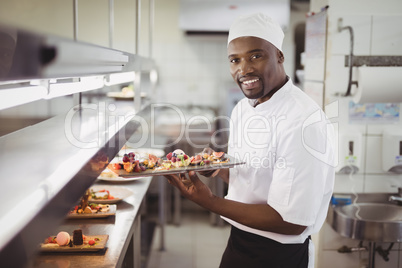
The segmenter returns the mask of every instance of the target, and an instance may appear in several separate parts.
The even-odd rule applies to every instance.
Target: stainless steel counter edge
[[[136,114],[132,106],[110,105],[106,103],[84,105],[79,109],[72,109],[66,114],[58,116],[0,138],[0,187],[2,191],[2,204],[3,212],[0,218],[0,263],[6,267],[21,267],[34,253],[38,244],[49,231],[54,230],[61,224],[67,212],[79,199],[88,187],[93,184],[99,174],[140,125],[137,118],[148,112],[148,106]]]

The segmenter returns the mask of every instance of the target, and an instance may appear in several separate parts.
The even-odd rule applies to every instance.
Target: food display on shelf
[[[121,99],[122,100],[128,99],[132,99],[135,97],[134,86],[131,84],[127,86],[125,86],[119,91],[113,91],[107,92],[107,96],[113,98],[114,98],[117,100]],[[142,98],[147,96],[146,92],[141,92],[140,95]]]
[[[96,200],[94,201],[101,200],[112,200],[116,198],[112,195],[111,195],[109,190],[105,189],[98,190],[90,189],[90,195],[88,199],[89,200]]]
[[[95,218],[103,218],[115,215],[116,213],[116,205],[106,204],[90,203],[83,209],[77,205],[68,213],[67,218],[70,219]]]
[[[108,179],[118,178],[119,176],[114,172],[108,168],[104,169],[106,170],[103,170],[99,176],[99,178],[103,178]]]
[[[137,157],[134,152],[124,154],[122,158],[117,161],[114,161],[108,165],[108,169],[111,170],[121,177],[131,177],[153,175],[159,175],[181,173],[192,170],[198,171],[203,170],[212,170],[222,168],[226,168],[245,163],[236,160],[223,152],[216,152],[208,147],[200,153],[193,156],[189,156],[182,149],[177,149],[167,154],[166,157],[161,158],[148,153],[147,157]]]
[[[61,231],[55,236],[50,236],[45,239],[43,243],[40,244],[40,250],[44,252],[77,252],[98,251],[104,249],[108,239],[108,235],[100,235],[92,236],[83,234],[81,229],[74,230],[72,235],[65,231]]]
[[[113,186],[107,186],[95,185],[89,188],[89,195],[88,199],[90,203],[91,202],[99,204],[113,204],[117,203],[130,196],[134,194],[133,193],[132,191],[125,187]]]
[[[93,193],[89,190],[88,189],[81,199],[79,205],[77,205],[68,213],[67,218],[70,219],[93,218],[102,218],[110,216],[115,215],[116,211],[116,205],[102,204],[89,202],[90,197]]]

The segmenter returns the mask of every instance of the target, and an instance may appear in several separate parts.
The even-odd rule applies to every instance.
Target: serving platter
[[[160,175],[170,175],[175,174],[186,173],[190,171],[204,171],[215,170],[220,169],[231,168],[237,165],[245,164],[246,163],[226,154],[225,157],[229,159],[229,161],[220,163],[213,163],[206,165],[191,165],[183,167],[173,167],[169,169],[148,169],[144,171],[140,172],[128,172],[123,169],[113,170],[118,176],[124,178],[128,177],[132,178],[137,177],[151,176]]]
[[[131,177],[119,177],[121,176],[113,177],[105,177],[99,176],[97,179],[102,181],[116,183],[121,183],[135,181],[142,179],[150,179],[153,177],[149,176]]]
[[[93,192],[98,192],[102,190],[108,190],[110,194],[115,198],[111,199],[93,199],[91,198],[87,201],[90,203],[109,204],[113,204],[117,203],[130,196],[134,194],[133,193],[132,191],[125,187],[117,186],[106,186],[94,185],[89,188],[89,189],[95,191]]]
[[[70,213],[67,215],[67,219],[80,219],[99,218],[105,218],[110,216],[114,216],[116,213],[116,205],[109,205],[109,211],[105,212],[87,213]]]
[[[74,252],[78,253],[79,252],[96,252],[105,249],[107,241],[108,241],[109,235],[86,235],[86,240],[93,240],[97,238],[100,240],[98,241],[97,241],[95,245],[91,245],[85,244],[81,245],[63,246],[59,246],[58,244],[48,243],[50,244],[41,243],[40,246],[40,251],[43,252],[65,253]]]

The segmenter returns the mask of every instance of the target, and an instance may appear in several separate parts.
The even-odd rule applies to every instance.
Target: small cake
[[[65,246],[69,244],[70,240],[70,235],[66,232],[62,231],[57,234],[56,240],[58,245],[61,246]]]
[[[83,243],[83,239],[82,230],[80,229],[78,229],[73,231],[73,244],[76,245],[82,245]]]

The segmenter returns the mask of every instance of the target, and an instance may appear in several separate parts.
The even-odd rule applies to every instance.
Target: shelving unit
[[[136,98],[130,102],[112,102],[106,99],[97,103],[78,104],[67,112],[39,123],[0,137],[0,188],[3,194],[2,213],[0,217],[0,264],[5,267],[24,267],[37,252],[39,243],[50,233],[58,228],[71,208],[80,198],[88,187],[93,184],[98,176],[140,125],[137,119],[149,113],[147,101],[141,103],[141,98]],[[19,39],[15,48],[13,68],[8,75],[0,78],[0,94],[6,90],[12,91],[22,87],[32,87],[32,81],[44,89],[38,99],[48,99],[51,93],[50,85],[79,82],[90,76],[96,76],[102,82],[112,74],[128,72],[134,72],[136,78],[134,82],[136,97],[141,95],[141,78],[157,71],[152,59],[122,51],[52,36],[14,29]],[[155,87],[151,78],[147,86]],[[84,87],[77,92],[88,90]],[[120,259],[116,265],[122,264]]]

